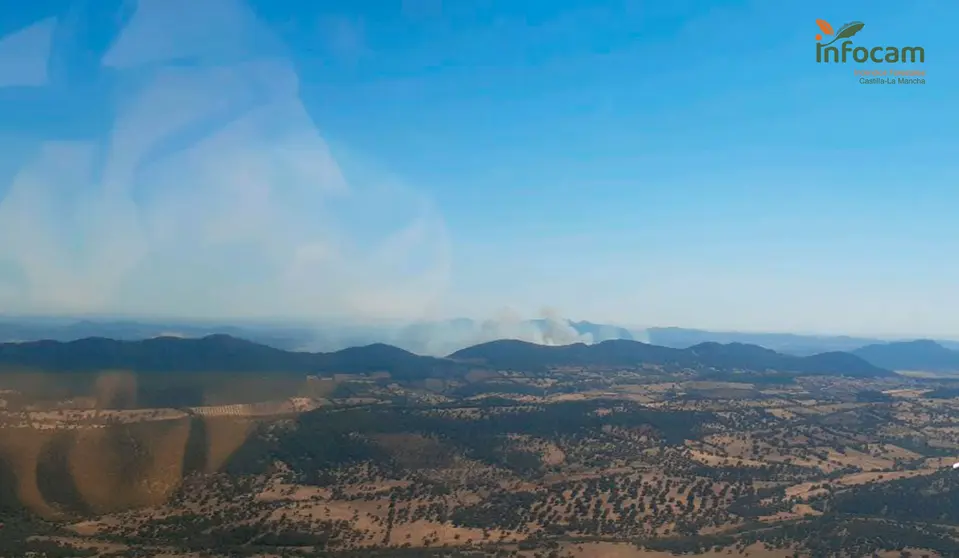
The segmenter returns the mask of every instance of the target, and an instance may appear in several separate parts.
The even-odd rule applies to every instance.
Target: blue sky
[[[955,22],[959,8],[949,1],[888,2],[642,1],[529,0],[353,2],[144,0],[138,2],[34,2],[3,8],[0,89],[0,311],[27,313],[133,313],[192,317],[403,318],[492,315],[507,308],[532,316],[546,306],[573,318],[638,325],[671,325],[723,329],[959,336],[959,156]],[[926,85],[860,85],[851,65],[815,64],[815,20],[866,22],[855,44],[925,47]]]

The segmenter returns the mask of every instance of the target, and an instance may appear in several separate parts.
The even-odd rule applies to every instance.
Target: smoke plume
[[[376,332],[377,340],[395,345],[419,354],[446,355],[469,346],[502,339],[513,339],[546,345],[564,345],[576,343],[590,343],[594,341],[592,335],[579,333],[566,318],[562,318],[555,309],[544,308],[537,319],[527,319],[511,309],[501,310],[492,317],[484,320],[461,319],[441,322],[419,323],[388,331]],[[339,347],[326,346],[327,350]]]

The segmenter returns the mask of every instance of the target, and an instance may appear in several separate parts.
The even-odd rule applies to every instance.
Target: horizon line
[[[108,321],[172,326],[179,325],[201,325],[209,327],[241,327],[245,326],[310,329],[328,327],[399,327],[422,324],[434,324],[463,320],[479,323],[502,320],[462,316],[445,318],[420,319],[361,320],[332,317],[309,321],[298,318],[266,317],[202,317],[180,317],[173,315],[152,315],[113,313],[94,313],[66,314],[44,313],[18,314],[0,312],[0,323],[21,320],[40,320],[102,323]],[[649,326],[625,324],[620,322],[560,317],[559,319],[571,323],[585,323],[622,328],[630,332],[673,329],[716,334],[760,335],[792,335],[802,337],[869,339],[883,341],[936,340],[957,342],[959,338],[946,334],[860,333],[799,330],[739,329],[715,329],[703,327],[675,325],[657,325]],[[530,318],[522,318],[518,322],[531,322],[551,319],[539,316]]]

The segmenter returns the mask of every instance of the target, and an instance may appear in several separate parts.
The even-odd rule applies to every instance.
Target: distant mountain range
[[[278,372],[312,374],[389,372],[397,380],[458,376],[478,367],[532,371],[558,366],[634,366],[649,364],[706,370],[766,372],[772,371],[802,375],[844,375],[866,377],[889,375],[890,371],[875,366],[850,353],[827,353],[806,357],[784,355],[761,347],[741,344],[706,343],[686,349],[676,349],[627,340],[611,340],[592,345],[549,346],[514,340],[493,341],[458,351],[445,358],[422,356],[388,345],[376,344],[328,353],[291,352],[220,334],[197,339],[167,337],[137,341],[91,338],[68,342],[48,341],[0,344],[0,367],[7,370],[39,370],[53,372],[91,372],[107,370],[123,370],[142,373],[185,372]]]
[[[830,351],[851,351],[867,345],[883,343],[882,340],[869,338],[845,336],[821,336],[784,333],[766,333],[722,332],[672,327],[660,328],[653,327],[646,330],[650,343],[679,348],[684,348],[706,342],[729,343],[740,343],[758,345],[781,352],[798,355],[809,355]]]
[[[802,375],[843,375],[861,377],[874,377],[890,375],[890,371],[873,365],[850,353],[835,352],[803,357],[782,354],[756,345],[704,343],[685,349],[678,349],[625,340],[610,340],[591,345],[546,346],[512,340],[502,340],[482,344],[455,352],[449,358],[455,360],[475,362],[498,368],[528,370],[551,366],[632,366],[643,364],[689,368],[708,368],[720,371],[780,372]]]
[[[270,372],[312,374],[366,374],[386,371],[398,379],[414,379],[424,377],[457,375],[469,371],[469,365],[445,359],[417,355],[389,345],[379,344],[349,348],[329,353],[315,353],[287,351],[221,334],[196,339],[165,337],[136,341],[90,338],[67,342],[45,341],[0,344],[0,370],[33,370],[51,372],[90,372],[117,370],[144,373],[182,372],[191,373],[215,372],[220,373]]]
[[[282,349],[295,350],[313,338],[314,334],[309,328],[295,327],[216,325],[207,325],[192,323],[160,323],[125,320],[78,320],[43,318],[0,319],[0,342],[12,342],[46,340],[69,341],[98,337],[120,340],[141,340],[164,336],[198,338],[219,334],[224,334],[253,340],[259,343]]]
[[[492,320],[482,321],[467,319],[415,323],[401,326],[332,326],[218,325],[187,323],[158,323],[124,320],[17,319],[0,317],[0,342],[46,340],[66,342],[95,337],[132,341],[143,340],[164,336],[197,339],[213,335],[224,334],[287,351],[333,352],[347,347],[386,344],[420,355],[441,356],[491,341],[512,339],[545,345],[595,344],[612,340],[642,341],[663,347],[684,349],[708,343],[754,345],[788,355],[807,356],[832,352],[850,352],[879,367],[899,370],[942,371],[959,371],[959,341],[887,341],[862,337],[801,335],[797,334],[722,332],[670,327],[664,328],[632,329],[613,325],[553,318],[532,320]]]
[[[928,340],[916,340],[916,341],[875,344],[859,348],[851,352],[861,358],[879,366],[893,370],[902,371],[949,372],[959,372],[959,351],[950,349],[934,341]]]

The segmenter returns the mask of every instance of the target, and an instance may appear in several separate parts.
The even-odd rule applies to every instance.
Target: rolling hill
[[[641,364],[710,369],[725,371],[737,370],[758,372],[771,371],[813,375],[842,375],[862,377],[887,376],[891,371],[876,366],[850,353],[832,352],[803,357],[782,354],[759,346],[736,343],[702,343],[682,350],[626,340],[611,340],[592,345],[578,344],[562,346],[546,346],[513,340],[502,340],[479,345],[458,351],[450,355],[449,359],[467,361],[503,369],[530,370],[553,366],[633,366]]]
[[[459,376],[478,366],[505,369],[536,371],[558,366],[632,367],[644,364],[707,370],[764,372],[773,371],[797,374],[826,375],[832,374],[865,377],[888,375],[889,371],[848,353],[833,352],[804,357],[786,355],[754,345],[704,343],[685,349],[676,349],[627,340],[611,340],[592,345],[578,344],[549,346],[514,340],[493,341],[458,351],[445,358],[422,356],[385,344],[375,344],[327,353],[291,352],[218,333],[198,339],[163,337],[139,341],[121,341],[103,338],[89,338],[70,342],[44,341],[0,344],[0,368],[62,372],[91,372],[107,370],[122,370],[140,373],[242,373],[246,372],[312,374],[389,372],[393,378],[400,380]]]
[[[444,359],[421,356],[388,345],[376,344],[328,353],[314,353],[286,351],[221,334],[196,339],[165,337],[136,341],[121,341],[104,338],[88,338],[70,342],[44,341],[0,344],[0,367],[59,372],[92,372],[106,370],[123,370],[140,373],[184,372],[189,373],[216,372],[265,372],[315,374],[388,372],[396,379],[418,379],[426,377],[455,375],[468,372],[468,365]]]
[[[845,336],[805,335],[788,333],[732,332],[699,330],[675,327],[654,327],[647,330],[648,339],[651,343],[676,348],[686,348],[706,342],[729,343],[737,343],[757,345],[783,353],[804,356],[833,351],[850,351],[868,345],[883,342],[878,339]]]
[[[949,349],[934,341],[928,340],[918,340],[914,341],[874,344],[854,350],[853,354],[877,366],[893,370],[936,372],[959,372],[959,351]]]

